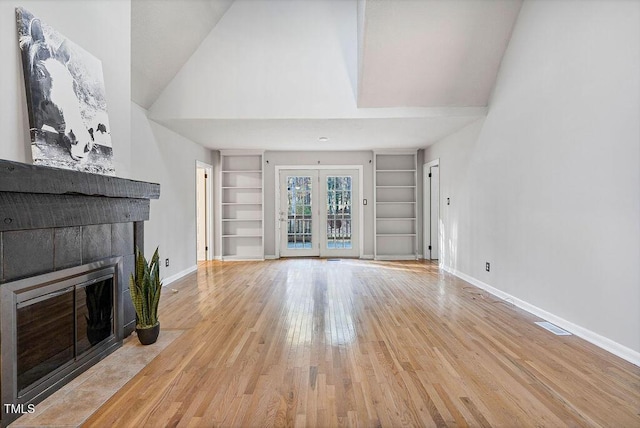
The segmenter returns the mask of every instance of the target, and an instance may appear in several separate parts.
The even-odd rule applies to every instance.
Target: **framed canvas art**
[[[21,53],[28,108],[32,155],[34,164],[108,175],[115,175],[112,158],[113,154],[106,102],[102,62],[25,9],[20,7],[16,10],[18,37]]]

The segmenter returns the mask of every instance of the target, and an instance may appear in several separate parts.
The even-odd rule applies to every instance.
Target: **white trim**
[[[375,260],[386,261],[406,261],[417,260],[417,255],[415,254],[406,254],[404,255],[378,255],[375,259]]]
[[[499,298],[511,303],[520,308],[528,312],[554,324],[595,345],[635,365],[640,367],[640,353],[632,349],[618,343],[610,339],[555,315],[529,303],[493,287],[479,280],[454,269],[441,265],[440,267],[445,271],[450,273],[471,284],[486,291]]]
[[[418,148],[414,148],[416,149],[392,149],[376,150],[375,149],[374,154],[385,155],[417,155]]]
[[[358,189],[359,193],[358,197],[359,209],[359,257],[363,259],[364,243],[364,206],[363,204],[364,194],[363,171],[364,165],[275,165],[275,210],[274,214],[275,222],[274,228],[275,232],[275,258],[280,258],[280,235],[279,230],[280,224],[279,219],[280,197],[280,170],[338,170],[345,169],[358,170],[359,184]]]
[[[232,255],[228,256],[224,256],[220,259],[223,261],[263,261],[265,257],[261,256],[243,256]]]
[[[196,271],[198,267],[197,264],[186,269],[171,276],[167,277],[162,280],[163,286],[167,286],[172,283],[182,278],[187,275]]]
[[[233,149],[229,149],[227,150],[220,150],[220,153],[221,157],[224,156],[250,156],[263,155],[265,151],[263,150],[255,150]]]
[[[374,258],[375,257],[371,254],[369,255],[363,255],[359,258],[361,259],[366,260],[373,260]]]
[[[439,166],[440,159],[438,158],[423,164],[423,184],[422,182],[423,190],[423,222],[422,227],[423,235],[422,233],[423,240],[422,245],[424,258],[431,259],[431,252],[428,247],[426,230],[430,231],[431,223],[430,219],[431,207],[430,185],[426,185],[427,180],[429,179],[428,174],[429,169],[433,166]],[[430,232],[429,234],[429,242],[431,242]],[[440,209],[439,211],[439,218],[440,216]]]
[[[265,255],[264,258],[266,260],[274,260],[279,258],[275,255]]]
[[[217,255],[213,257],[213,260],[222,261],[222,257],[219,255]]]

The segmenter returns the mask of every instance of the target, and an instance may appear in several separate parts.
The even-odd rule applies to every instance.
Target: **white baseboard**
[[[477,279],[451,268],[447,266],[441,266],[442,269],[456,276],[473,285],[486,291],[499,298],[511,303],[520,308],[528,312],[554,324],[591,343],[633,364],[640,367],[640,353],[592,331],[564,319],[531,304],[493,287]]]
[[[193,272],[197,271],[197,264],[186,269],[171,276],[167,277],[163,279],[163,286],[166,286],[172,283]]]
[[[374,256],[372,255],[363,255],[359,258],[365,260],[373,260],[374,258]]]
[[[215,256],[214,255],[213,260],[221,261],[222,259],[223,258],[219,255]]]
[[[266,260],[274,260],[279,258],[275,255],[265,255],[264,258]]]
[[[412,255],[380,255],[376,257],[375,256],[375,260],[384,261],[413,261],[417,260],[416,255],[410,254]]]

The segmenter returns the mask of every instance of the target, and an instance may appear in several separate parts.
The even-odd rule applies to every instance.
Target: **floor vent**
[[[542,327],[556,335],[563,336],[571,335],[572,334],[551,323],[546,321],[542,321],[544,322],[535,322],[538,326]]]

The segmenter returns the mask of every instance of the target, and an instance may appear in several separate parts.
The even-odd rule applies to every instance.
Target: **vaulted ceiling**
[[[520,0],[132,0],[132,97],[134,102],[149,110],[149,117],[205,147],[218,149],[257,148],[272,150],[347,150],[424,147],[484,116],[502,59],[521,6]]]

